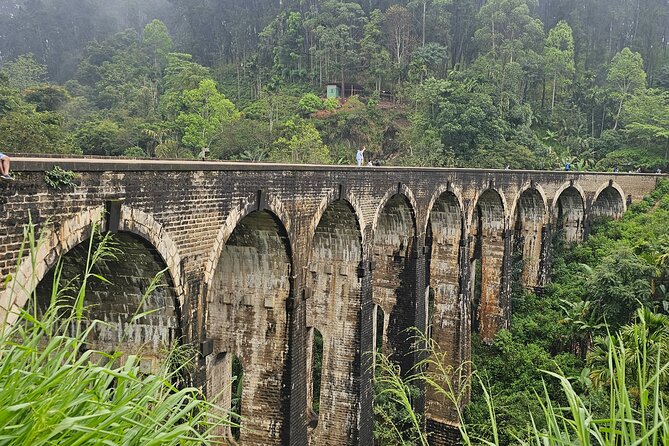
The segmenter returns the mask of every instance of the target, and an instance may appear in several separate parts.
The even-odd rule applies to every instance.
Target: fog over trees
[[[653,170],[667,167],[669,62],[666,45],[669,22],[669,3],[658,0],[416,0],[407,1],[260,0],[1,0],[0,5],[0,143],[9,152],[52,152],[135,156],[194,157],[207,147],[210,158],[304,162],[352,163],[356,146],[367,145],[369,156],[387,164],[535,168],[558,168],[569,162],[577,169]],[[344,98],[326,100],[326,84],[337,85]]]

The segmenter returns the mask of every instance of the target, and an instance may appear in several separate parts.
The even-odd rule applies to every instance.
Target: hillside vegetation
[[[575,169],[653,170],[666,167],[669,142],[669,62],[665,41],[669,20],[669,4],[658,0],[488,0],[422,0],[400,1],[292,0],[265,2],[242,0],[164,0],[109,2],[98,0],[19,0],[0,6],[0,145],[10,153],[70,153],[155,157],[286,161],[304,163],[352,163],[356,147],[366,145],[368,159],[379,159],[387,164],[532,168],[553,169],[568,163]],[[325,86],[331,83],[358,93],[345,99],[325,99]]]

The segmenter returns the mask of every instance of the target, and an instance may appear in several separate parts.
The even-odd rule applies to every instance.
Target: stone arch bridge
[[[236,442],[243,445],[372,445],[372,350],[378,345],[407,369],[414,360],[405,328],[429,329],[454,367],[469,359],[471,331],[478,331],[485,340],[510,323],[511,254],[523,257],[522,281],[529,288],[545,284],[551,241],[558,234],[575,243],[586,235],[593,220],[601,216],[618,218],[630,203],[639,200],[656,186],[659,175],[464,169],[272,165],[200,162],[15,157],[16,182],[0,184],[0,273],[9,279],[0,297],[0,319],[11,324],[17,307],[25,306],[31,291],[48,297],[55,263],[62,255],[65,274],[75,274],[85,258],[92,225],[99,220],[104,230],[114,232],[124,254],[99,266],[113,285],[93,284],[87,298],[93,316],[110,322],[91,342],[104,350],[122,342],[143,352],[143,366],[150,370],[160,358],[163,347],[179,340],[198,346],[200,353],[196,382],[223,405],[231,404],[231,376],[235,360],[244,370],[241,410],[244,428]],[[434,445],[451,442],[456,419],[453,410],[429,392],[424,406]],[[157,310],[133,328],[126,326],[152,276],[165,268],[164,286],[142,306]],[[26,257],[16,266],[29,214],[42,240],[32,260]],[[73,184],[58,190],[47,185],[44,174],[55,166],[78,173]],[[320,377],[313,373],[313,357],[317,350],[323,355]]]

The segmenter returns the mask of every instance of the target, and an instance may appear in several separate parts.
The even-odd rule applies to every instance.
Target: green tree
[[[571,84],[571,78],[574,74],[575,70],[574,63],[574,42],[571,27],[564,21],[560,21],[555,27],[550,30],[546,39],[544,60],[547,73],[552,77],[552,87],[551,114],[554,109],[557,91],[559,86],[563,86]]]
[[[70,99],[70,95],[65,88],[55,85],[42,85],[30,88],[29,88],[24,91],[24,100],[29,103],[34,104],[37,112],[50,111],[56,111],[62,108]]]
[[[0,117],[0,147],[4,147],[8,151],[18,153],[71,153],[76,152],[72,145],[71,136],[66,133],[63,127],[63,117],[53,112],[36,112],[32,110],[18,110],[9,112]]]
[[[183,91],[197,89],[203,80],[211,79],[211,74],[210,69],[192,61],[192,57],[190,54],[178,53],[171,53],[167,55],[167,65],[165,69],[162,84],[164,92],[160,99],[159,109],[163,118],[170,120],[175,118],[183,108]]]
[[[194,149],[200,149],[209,148],[213,140],[221,134],[224,123],[236,120],[241,116],[234,104],[218,91],[214,80],[207,79],[200,82],[198,88],[185,91],[183,95],[184,110],[177,116],[176,123],[183,131],[182,142],[184,146]]]
[[[395,76],[397,80],[398,86],[401,84],[404,72],[409,63],[410,57],[415,45],[415,38],[413,34],[413,29],[410,12],[406,7],[398,5],[391,5],[385,13],[384,18],[384,27],[387,43],[387,48],[394,64],[395,72]]]
[[[46,66],[41,64],[36,61],[32,52],[18,57],[15,60],[7,62],[2,66],[2,70],[8,77],[10,87],[22,91],[30,87],[35,87],[45,82],[47,77],[47,70]]]
[[[147,55],[152,61],[155,79],[159,79],[167,63],[167,56],[172,50],[174,45],[172,39],[166,26],[162,21],[155,19],[144,27],[142,38],[142,46]]]
[[[383,83],[389,75],[390,58],[390,54],[383,44],[383,35],[382,31],[383,19],[383,15],[380,10],[376,9],[371,12],[369,20],[364,27],[364,34],[361,43],[361,52],[364,58],[368,74],[374,83],[374,87],[376,91],[381,91]]]
[[[488,79],[496,86],[501,110],[508,111],[512,100],[516,100],[521,97],[524,76],[530,75],[524,65],[533,60],[538,58],[538,53],[543,41],[543,26],[540,20],[532,17],[528,3],[533,0],[490,0],[480,10],[478,14],[479,27],[475,33],[475,39],[481,51],[481,56],[477,62],[487,75]]]
[[[328,147],[324,144],[318,131],[310,122],[303,120],[296,120],[290,119],[282,127],[281,135],[274,143],[270,153],[270,160],[278,162],[322,164],[330,163]]]
[[[352,77],[348,70],[354,71],[354,64],[358,57],[358,43],[359,35],[367,21],[362,8],[359,4],[351,1],[329,0],[323,0],[317,7],[312,7],[306,17],[304,23],[316,39],[310,47],[310,51],[315,58],[316,63],[314,69],[318,74],[319,84],[331,81],[333,77],[338,77],[343,86],[346,80]]]
[[[664,152],[664,164],[668,164],[669,146],[669,92],[661,89],[646,89],[629,99],[623,111],[621,118],[628,136],[634,141],[638,141],[648,150],[656,147]]]
[[[75,144],[84,154],[93,155],[103,155],[108,156],[121,153],[124,148],[120,140],[121,132],[121,128],[114,122],[108,119],[99,119],[101,120],[90,121],[83,124],[74,134],[74,140]]]
[[[643,61],[641,55],[636,52],[632,52],[629,48],[625,48],[618,53],[614,57],[609,68],[606,80],[612,96],[617,100],[618,104],[613,130],[617,128],[624,104],[628,100],[639,91],[644,89],[646,85],[646,74],[643,68]]]

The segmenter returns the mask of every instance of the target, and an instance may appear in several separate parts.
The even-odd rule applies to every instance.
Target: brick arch
[[[585,193],[581,187],[573,182],[569,182],[564,184],[556,191],[551,210],[551,224],[559,229],[564,229],[564,237],[567,242],[577,242],[582,241],[584,235],[586,211],[586,206]]]
[[[544,210],[544,222],[548,222],[549,212],[549,208],[548,203],[547,196],[541,185],[531,182],[526,182],[520,189],[514,198],[509,215],[512,225],[516,217],[517,208],[524,193],[530,190],[535,190],[539,195],[543,204]]]
[[[125,206],[121,209],[121,222],[117,239],[122,251],[119,255],[138,256],[147,261],[151,271],[159,272],[167,264],[169,273],[165,280],[166,287],[160,288],[144,302],[142,298],[144,290],[127,291],[127,301],[118,303],[118,307],[110,311],[99,310],[108,304],[112,306],[116,299],[109,299],[108,292],[117,297],[121,292],[125,297],[128,287],[135,288],[136,279],[124,279],[134,274],[134,270],[121,273],[120,283],[114,279],[114,273],[118,270],[119,264],[101,274],[114,283],[104,287],[107,291],[91,288],[87,297],[96,302],[89,317],[106,321],[91,332],[91,344],[95,349],[112,350],[117,346],[115,339],[128,329],[127,322],[140,303],[146,308],[166,310],[147,315],[138,322],[137,333],[123,342],[123,352],[141,352],[151,371],[157,367],[162,355],[162,343],[176,341],[181,335],[181,306],[183,302],[183,288],[180,284],[181,267],[175,245],[159,223],[150,214]],[[24,307],[31,292],[37,290],[39,307],[49,306],[45,296],[50,293],[49,284],[42,284],[62,256],[65,277],[78,275],[88,254],[86,240],[90,239],[94,226],[102,222],[105,210],[103,206],[85,210],[61,223],[58,228],[48,227],[41,233],[41,242],[36,252],[35,261],[37,268],[33,271],[31,258],[26,258],[20,265],[16,283],[9,285],[2,299],[9,299],[9,292],[20,290],[12,304],[13,308]],[[111,259],[97,266],[104,269],[115,262],[124,262],[120,256],[118,261]],[[13,323],[16,318],[14,314],[8,322]],[[147,277],[146,286],[152,279]]]
[[[320,408],[317,425],[309,431],[309,444],[317,445],[329,443],[347,444],[357,436],[357,408],[360,403],[360,381],[349,379],[359,373],[361,358],[360,317],[364,297],[362,291],[362,279],[357,272],[363,257],[362,235],[355,210],[347,200],[335,200],[326,207],[315,230],[309,253],[307,279],[305,283],[309,296],[306,302],[307,358],[313,358],[314,329],[321,333],[323,341],[320,398]],[[307,361],[307,404],[310,409],[314,398],[312,377],[313,371],[311,361]],[[326,385],[333,382],[340,383],[336,386]]]
[[[109,280],[106,284],[98,280],[90,280],[87,284],[85,298],[85,324],[88,328],[87,345],[96,350],[121,353],[121,362],[129,355],[137,355],[140,359],[143,371],[157,371],[166,356],[166,349],[179,343],[182,336],[182,322],[179,299],[170,274],[164,274],[158,279],[157,286],[150,294],[146,294],[151,283],[157,279],[156,275],[165,270],[165,262],[154,246],[141,236],[128,231],[120,231],[113,235],[113,247],[119,250],[114,256],[98,261],[92,271]],[[97,249],[100,239],[90,237],[60,256],[60,281],[65,284],[72,280],[76,288],[82,284],[81,280],[89,254],[89,248]],[[35,292],[38,313],[42,314],[49,308],[52,296],[52,287],[56,272],[55,268],[49,271],[36,287]],[[103,322],[91,326],[89,320],[98,320]],[[135,321],[134,315],[146,313]]]
[[[415,326],[421,327],[424,323],[424,316],[420,325],[416,321],[416,274],[417,232],[415,211],[407,195],[397,192],[384,201],[377,215],[373,235],[373,259],[375,267],[372,273],[372,295],[373,303],[380,306],[384,313],[383,348],[386,353],[393,354],[403,371],[408,371],[413,365],[413,356],[408,354],[412,349],[410,335],[406,329]]]
[[[582,187],[574,181],[570,181],[563,184],[557,189],[554,195],[553,199],[551,203],[551,214],[555,215],[557,211],[557,204],[560,197],[562,193],[566,190],[570,188],[574,188],[579,194],[581,198],[583,204],[583,208],[585,209],[586,199],[586,195]]]
[[[427,207],[427,211],[425,216],[425,220],[421,226],[423,228],[423,232],[426,233],[431,213],[437,200],[446,192],[450,192],[456,199],[463,219],[463,226],[464,224],[465,214],[464,210],[465,210],[462,190],[460,187],[452,184],[441,184],[433,193],[430,199]]]
[[[39,235],[39,241],[32,259],[30,253],[26,253],[13,278],[0,296],[0,322],[4,321],[9,324],[13,324],[17,318],[17,310],[24,307],[33,291],[48,272],[57,262],[60,256],[89,238],[94,225],[100,223],[105,210],[103,205],[86,209],[60,223],[57,229],[50,225],[42,229]]]
[[[507,211],[507,204],[502,193],[493,188],[489,188],[478,194],[470,211],[469,222],[469,235],[473,237],[473,245],[470,251],[472,265],[470,269],[471,276],[470,280],[472,292],[470,301],[472,305],[472,328],[480,333],[483,340],[487,342],[492,340],[497,331],[508,326],[509,305],[505,290],[506,286],[504,278],[504,266],[509,254],[505,237],[509,222]],[[478,272],[480,270],[480,284],[477,285]],[[480,289],[480,294],[474,291]]]
[[[231,400],[232,358],[236,356],[245,367],[241,403],[242,429],[240,433],[240,444],[278,445],[285,443],[288,420],[285,416],[290,400],[290,393],[285,359],[288,352],[290,329],[290,311],[287,304],[292,294],[292,257],[286,229],[279,217],[270,210],[255,207],[238,221],[218,253],[219,259],[207,289],[206,330],[207,335],[213,342],[214,355],[206,356],[207,393],[222,407],[229,408]],[[216,434],[229,436],[228,428],[222,426]]]
[[[513,239],[512,244],[512,260],[522,260],[522,271],[520,279],[525,287],[530,288],[537,286],[540,282],[540,276],[544,238],[544,230],[549,220],[549,213],[545,194],[539,185],[526,184],[521,190],[516,197],[510,217],[511,221],[510,227]]]
[[[345,193],[340,196],[338,188],[334,188],[327,191],[326,195],[319,203],[316,211],[309,224],[307,248],[311,250],[311,245],[318,226],[324,214],[330,205],[340,200],[346,202],[350,207],[356,218],[362,242],[363,247],[366,245],[367,237],[365,233],[366,222],[364,218],[364,214],[360,203],[357,196],[349,190],[345,190]]]
[[[380,201],[378,206],[377,206],[372,224],[372,234],[376,233],[380,216],[387,204],[395,195],[401,195],[408,201],[412,216],[414,228],[415,232],[418,230],[417,223],[417,211],[418,209],[417,202],[413,193],[409,187],[402,183],[398,183],[398,186],[387,190]]]
[[[598,212],[597,205],[598,207],[598,202],[603,196],[604,193],[608,196],[603,199],[609,200],[617,197],[611,197],[617,192],[619,200],[619,209],[614,209],[614,213],[607,213],[614,218],[618,218],[626,212],[627,208],[624,191],[617,183],[612,180],[601,185],[595,193],[590,208],[590,212],[591,216],[606,215],[606,212]],[[605,193],[610,190],[610,194]]]
[[[149,242],[158,252],[167,266],[180,306],[183,306],[186,293],[186,285],[182,262],[177,245],[172,239],[164,228],[152,215],[141,210],[124,205],[121,208],[119,230],[129,232],[137,235]]]
[[[441,192],[430,206],[425,245],[428,250],[426,254],[426,312],[429,336],[438,344],[445,365],[456,369],[462,364],[463,348],[468,339],[461,330],[468,312],[464,305],[469,303],[463,294],[461,278],[463,268],[461,264],[464,230],[464,212],[461,199],[451,190],[441,187]],[[426,416],[428,425],[434,427],[434,423],[457,423],[458,418],[454,407],[448,399],[428,386],[426,390]],[[433,364],[428,364],[428,370],[434,370]]]
[[[467,211],[467,217],[466,224],[468,228],[471,228],[473,224],[473,219],[476,208],[482,196],[489,192],[495,193],[499,198],[501,203],[502,211],[502,220],[505,226],[508,226],[509,218],[508,209],[509,209],[507,201],[504,194],[501,189],[493,187],[489,187],[478,191],[471,202],[472,204]]]
[[[213,277],[218,265],[222,251],[226,242],[241,220],[251,213],[258,210],[258,198],[256,194],[252,193],[247,196],[245,202],[242,206],[230,210],[223,224],[219,229],[212,248],[206,260],[203,282],[204,298],[208,300],[207,294],[213,280]],[[291,221],[288,217],[288,214],[282,202],[277,197],[267,197],[266,202],[264,207],[279,220],[281,224],[288,234],[291,234]],[[289,236],[288,241],[289,255],[292,257],[293,250],[292,241]]]

